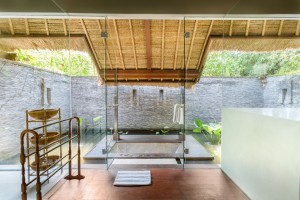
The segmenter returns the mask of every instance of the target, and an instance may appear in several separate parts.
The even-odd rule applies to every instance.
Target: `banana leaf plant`
[[[221,137],[222,127],[221,123],[215,123],[203,124],[202,120],[198,119],[195,119],[194,122],[195,127],[193,130],[194,133],[203,133],[204,136],[208,142],[214,145],[222,143],[221,142]]]
[[[198,119],[195,119],[194,122],[195,128],[193,130],[194,133],[201,133],[203,130],[203,124],[202,120]]]
[[[203,125],[203,129],[209,134],[209,142],[212,144],[216,145],[221,143],[221,138],[222,126],[219,122],[219,124],[215,123],[209,123],[209,125]]]

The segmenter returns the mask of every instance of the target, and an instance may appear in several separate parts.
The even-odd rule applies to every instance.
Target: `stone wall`
[[[266,84],[263,88],[264,102],[264,107],[272,108],[289,107],[300,107],[300,75],[296,76],[296,75],[292,76],[287,76],[271,77],[267,78],[267,80]]]
[[[21,131],[25,129],[26,120],[25,115],[26,110],[46,108],[61,108],[62,117],[66,118],[70,116],[70,77],[35,68],[33,67],[18,63],[1,59],[0,62],[0,135],[0,142],[1,146],[0,150],[1,158],[0,163],[6,163],[5,158],[10,158],[19,153],[20,146],[19,137]],[[41,83],[43,78],[44,80],[44,106],[42,103]],[[47,97],[47,89],[49,94],[51,89],[51,100],[50,97],[50,93]],[[32,124],[32,126],[38,126],[38,124]]]
[[[94,117],[103,116],[103,123],[105,123],[106,109],[105,111],[106,97],[106,92],[108,105],[113,105],[113,98],[117,91],[117,87],[109,86],[106,91],[104,86],[99,86],[96,77],[70,77],[35,68],[30,66],[10,61],[0,59],[0,142],[1,146],[0,150],[0,154],[4,155],[0,163],[5,163],[4,158],[8,158],[19,153],[14,150],[19,148],[19,134],[25,127],[25,111],[30,109],[51,108],[62,108],[62,117],[78,116],[84,119],[86,124],[91,124]],[[186,124],[188,129],[192,129],[194,119],[199,118],[206,122],[221,121],[221,108],[226,107],[300,107],[300,76],[267,77],[266,83],[262,83],[258,78],[201,78],[201,81],[194,88],[185,90],[186,100]],[[145,86],[118,86],[119,103],[119,129],[147,129],[155,131],[167,126],[173,129],[177,129],[180,127],[172,122],[174,104],[181,102],[181,88],[171,87]],[[113,110],[111,107],[107,112],[108,116],[107,121],[109,127],[113,127]],[[42,78],[44,81],[44,104],[42,104],[42,97],[41,86]],[[51,92],[51,101],[47,97],[47,90]]]
[[[196,85],[193,89],[187,89],[185,93],[186,97],[186,121],[188,130],[193,128],[193,122],[195,118],[201,118],[204,122],[221,121],[221,111],[222,107],[263,107],[263,92],[261,84],[259,80],[255,78],[202,78],[200,83]],[[124,86],[120,85],[118,88],[119,103],[119,129],[161,129],[166,126],[176,129],[180,127],[172,122],[174,104],[181,102],[181,95],[180,88],[148,86]],[[96,77],[72,77],[72,105],[73,115],[77,115],[86,119],[87,123],[91,123],[92,118],[100,115],[105,117],[105,86],[98,86]],[[116,92],[116,88],[111,86],[107,88],[107,101],[110,106],[113,101],[113,97]],[[108,109],[108,127],[113,127],[113,109]]]

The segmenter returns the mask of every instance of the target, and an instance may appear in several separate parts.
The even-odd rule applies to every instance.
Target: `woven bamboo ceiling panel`
[[[231,49],[250,51],[268,51],[286,48],[299,48],[300,20],[185,20],[165,20],[111,19],[106,20],[102,19],[0,19],[0,49],[7,51],[17,48],[50,49],[71,49],[89,51],[97,67],[99,75],[106,81],[113,81],[117,76],[119,81],[130,82],[178,82],[182,81],[195,82],[200,78],[208,50],[218,50]],[[245,42],[245,38],[254,39],[250,44]],[[276,40],[281,38],[286,40]],[[118,70],[118,76],[115,75]]]

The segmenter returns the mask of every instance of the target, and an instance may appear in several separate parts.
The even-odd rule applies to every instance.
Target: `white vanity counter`
[[[246,112],[262,115],[272,117],[298,121],[300,122],[300,108],[227,108],[230,109]]]

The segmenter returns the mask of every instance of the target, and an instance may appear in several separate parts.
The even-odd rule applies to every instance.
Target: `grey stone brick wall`
[[[186,123],[188,130],[194,127],[193,122],[195,118],[201,118],[204,122],[221,121],[221,111],[222,107],[263,107],[263,91],[259,79],[253,78],[202,78],[200,83],[196,85],[193,89],[188,89],[185,91],[186,99]],[[180,103],[182,97],[180,88],[147,86],[124,86],[120,85],[118,88],[119,103],[119,129],[149,129],[158,130],[166,126],[175,129],[179,129],[178,125],[172,122],[174,104]],[[98,86],[96,77],[72,77],[72,105],[73,115],[77,115],[83,117],[89,124],[93,120],[91,119],[99,115],[105,117],[105,86]],[[116,92],[116,88],[112,86],[107,88],[107,98],[108,104],[111,105],[113,101],[113,97]],[[108,127],[113,127],[113,109],[108,109]]]
[[[85,124],[91,124],[94,117],[103,116],[103,127],[105,126],[106,118],[106,111],[105,106],[107,98],[108,105],[112,105],[114,96],[117,92],[117,88],[112,86],[105,88],[105,86],[99,86],[96,77],[70,77],[10,61],[4,60],[0,60],[0,138],[2,161],[0,158],[0,163],[5,163],[3,159],[11,157],[19,153],[14,150],[19,149],[19,134],[25,127],[25,110],[45,108],[62,108],[62,118],[70,117],[71,115],[83,118]],[[186,105],[186,128],[191,129],[194,127],[193,122],[195,118],[199,118],[206,122],[221,121],[221,109],[224,107],[300,107],[300,76],[268,77],[265,85],[258,78],[207,78],[203,77],[200,82],[190,89],[185,89]],[[124,86],[120,85],[118,88],[119,103],[119,129],[137,129],[159,130],[168,125],[171,129],[179,129],[180,127],[172,122],[174,104],[181,103],[181,88],[146,86]],[[108,127],[113,127],[113,122],[114,110],[110,107],[107,111],[107,119]],[[45,89],[44,96],[44,105],[40,104],[42,100],[41,83],[44,78]],[[47,88],[51,89],[51,105],[47,100]]]
[[[6,158],[10,158],[19,153],[20,147],[19,138],[21,131],[25,129],[25,110],[48,108],[61,108],[62,117],[65,118],[70,116],[70,77],[61,75],[18,63],[1,59],[0,62],[0,135],[0,142],[1,146],[0,151],[1,157],[0,162],[4,163]],[[45,90],[44,99],[44,105],[41,104],[41,80],[44,79]],[[51,105],[47,100],[47,88],[51,89]],[[42,124],[32,124],[32,127],[38,126]]]
[[[300,75],[296,76],[289,76],[269,77],[267,78],[267,82],[263,89],[264,103],[264,107],[272,108],[285,107],[300,107]]]

